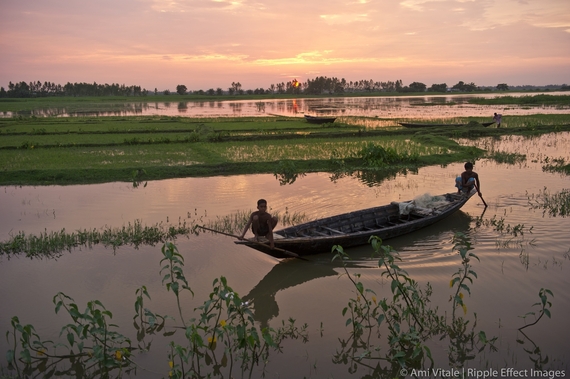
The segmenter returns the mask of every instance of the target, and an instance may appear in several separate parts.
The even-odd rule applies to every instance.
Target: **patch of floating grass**
[[[526,161],[526,155],[522,154],[502,152],[495,152],[488,158],[495,160],[497,163],[516,164]]]
[[[536,106],[543,105],[570,105],[570,96],[566,95],[559,95],[537,94],[538,95],[520,96],[518,97],[514,96],[503,96],[492,98],[473,98],[469,100],[469,103],[475,104],[486,105],[505,104],[528,105]]]
[[[176,224],[161,222],[150,226],[144,225],[141,220],[136,220],[120,227],[111,227],[107,226],[97,229],[79,229],[69,233],[65,228],[59,231],[43,231],[39,235],[27,234],[23,231],[11,236],[9,240],[0,242],[0,255],[10,257],[22,254],[29,258],[53,258],[58,257],[66,251],[70,252],[75,249],[92,248],[97,245],[102,245],[107,248],[116,249],[123,246],[131,246],[137,249],[142,245],[152,246],[174,240],[179,237],[196,233],[196,225],[204,225],[212,229],[235,234],[241,233],[252,211],[240,211],[224,216],[218,216],[212,220],[205,220],[205,216],[198,217],[196,210],[193,216],[189,212],[187,219],[180,218]],[[280,225],[284,226],[293,225],[307,221],[305,214],[291,213],[286,209],[284,213],[276,212],[271,213],[278,217]]]
[[[570,215],[570,189],[564,189],[559,192],[553,194],[546,187],[537,194],[527,195],[530,208],[533,209],[543,209],[543,216],[548,213],[551,217],[565,217]]]

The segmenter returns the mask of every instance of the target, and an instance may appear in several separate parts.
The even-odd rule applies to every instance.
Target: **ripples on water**
[[[478,328],[501,338],[500,351],[483,357],[491,367],[532,368],[527,353],[518,345],[516,328],[524,324],[518,316],[533,310],[540,287],[554,291],[552,318],[543,320],[528,331],[533,340],[550,359],[548,367],[568,369],[570,299],[568,295],[570,258],[569,218],[543,216],[541,210],[530,210],[527,194],[537,194],[546,187],[554,193],[570,186],[568,176],[542,171],[545,156],[570,158],[567,147],[570,133],[531,138],[479,139],[478,145],[491,150],[524,153],[528,158],[523,164],[511,165],[485,160],[476,162],[475,169],[481,177],[483,197],[490,206],[485,210],[479,198],[473,197],[461,211],[434,226],[386,242],[400,252],[403,267],[423,285],[429,281],[434,287],[433,303],[449,313],[449,281],[461,264],[451,240],[457,231],[468,235],[481,262],[472,262],[478,277],[471,286],[472,294],[465,299],[470,314],[478,312]],[[441,167],[427,167],[405,174],[398,174],[372,186],[355,177],[345,177],[332,182],[329,173],[309,174],[284,187],[271,175],[257,175],[178,179],[150,182],[147,187],[133,188],[128,182],[81,186],[2,187],[0,193],[0,236],[4,239],[21,229],[29,233],[122,225],[138,218],[148,225],[190,217],[207,220],[241,211],[254,210],[257,198],[266,198],[272,211],[302,213],[312,219],[412,198],[425,193],[438,194],[454,190],[454,177],[464,170],[461,163]],[[328,253],[312,257],[312,262],[286,261],[280,263],[252,249],[234,245],[231,238],[202,232],[198,237],[182,238],[176,242],[186,259],[185,272],[196,295],[182,300],[188,313],[208,296],[213,278],[224,275],[237,292],[255,298],[258,321],[272,325],[290,316],[312,327],[308,345],[290,342],[283,355],[273,355],[270,369],[296,377],[349,377],[347,367],[332,365],[330,358],[338,347],[338,337],[346,338],[348,332],[341,311],[353,293],[346,277],[339,276],[341,270]],[[100,247],[67,253],[57,260],[0,259],[0,294],[3,304],[0,314],[0,324],[6,330],[11,316],[19,315],[22,322],[37,325],[40,333],[48,338],[57,338],[58,328],[67,321],[53,315],[52,295],[63,290],[81,303],[94,299],[100,299],[115,315],[114,322],[128,328],[132,322],[134,292],[142,284],[148,285],[153,308],[172,315],[177,314],[174,299],[162,289],[159,274],[160,246],[136,249],[125,247],[116,252]],[[350,250],[352,256],[349,271],[362,274],[363,283],[376,291],[378,297],[390,296],[390,286],[381,275],[368,245]],[[511,226],[524,225],[525,235],[514,236],[489,224],[475,222],[477,217],[500,220]],[[157,353],[148,361],[154,371],[162,372],[167,362],[162,344],[156,341]],[[438,365],[445,368],[447,364],[445,344],[434,342],[431,346]],[[299,350],[306,356],[306,364],[291,365],[292,360],[299,361]],[[469,367],[487,367],[478,359],[468,362]],[[317,373],[310,375],[310,362],[317,362]],[[324,330],[322,338],[316,331],[322,321]],[[4,338],[0,345],[3,351],[7,349]],[[366,372],[360,371],[354,377],[361,377]]]

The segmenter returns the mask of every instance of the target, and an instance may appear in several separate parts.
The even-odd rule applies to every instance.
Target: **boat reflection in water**
[[[269,321],[279,315],[279,306],[275,297],[278,292],[318,279],[340,275],[343,269],[339,261],[332,262],[332,254],[328,253],[311,256],[310,262],[292,258],[284,259],[272,268],[267,274],[243,299],[247,301],[253,302],[254,314],[255,319],[264,327],[269,326]],[[459,211],[438,223],[414,233],[392,239],[390,243],[397,251],[406,256],[406,260],[412,265],[419,264],[423,261],[431,261],[447,257],[449,253],[449,249],[441,244],[442,234],[446,233],[451,235],[459,232],[468,233],[473,217],[461,211]],[[344,262],[347,268],[362,270],[378,269],[377,258],[372,256],[372,248],[368,245],[356,247],[347,251],[352,259]]]

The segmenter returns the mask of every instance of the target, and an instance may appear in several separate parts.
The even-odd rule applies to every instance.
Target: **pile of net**
[[[433,196],[428,193],[426,193],[417,197],[413,200],[409,202],[404,202],[398,203],[399,207],[399,211],[401,215],[407,215],[412,211],[417,214],[425,215],[429,215],[437,213],[438,209],[446,207],[450,203],[442,196]]]

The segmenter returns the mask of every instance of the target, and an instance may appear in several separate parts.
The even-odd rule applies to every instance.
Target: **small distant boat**
[[[367,244],[371,236],[377,236],[383,240],[416,231],[444,219],[457,211],[477,192],[474,188],[470,193],[465,195],[454,193],[449,193],[434,197],[436,200],[431,208],[420,208],[412,202],[393,202],[387,205],[365,209],[329,217],[274,231],[274,244],[277,249],[272,249],[264,243],[242,240],[235,241],[236,244],[242,244],[277,258],[288,258],[292,254],[286,255],[284,251],[296,254],[301,257],[330,251],[334,245],[340,245],[345,248]]]
[[[316,116],[304,115],[305,119],[310,123],[320,124],[327,123],[333,123],[336,119],[336,117],[322,117]]]
[[[424,123],[426,124],[418,123],[402,123],[401,121],[400,125],[409,128],[413,128],[434,127],[464,127],[468,125],[469,124],[438,124]],[[486,122],[480,124],[484,126],[484,127],[488,127],[496,122]]]

